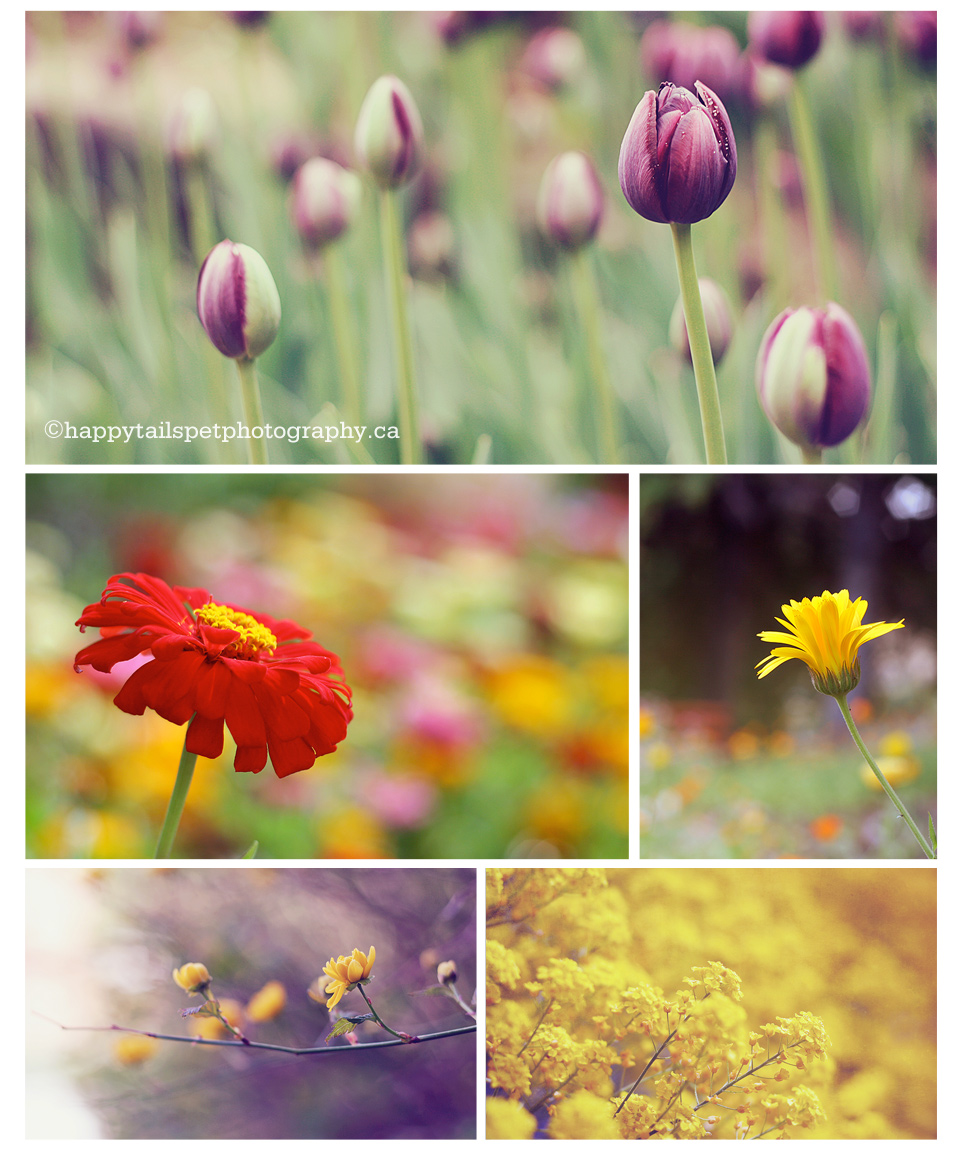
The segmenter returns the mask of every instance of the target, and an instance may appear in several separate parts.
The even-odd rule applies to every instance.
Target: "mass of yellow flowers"
[[[752,869],[539,868],[487,870],[487,1137],[493,1139],[556,1139],[913,1138],[935,1135],[934,967],[935,875],[932,871]]]

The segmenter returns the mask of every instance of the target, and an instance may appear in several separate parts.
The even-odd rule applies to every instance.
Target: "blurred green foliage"
[[[547,15],[508,14],[449,44],[438,32],[438,13],[276,13],[259,26],[240,28],[221,13],[164,13],[154,40],[132,47],[115,14],[31,13],[27,22],[27,459],[33,463],[236,463],[243,459],[236,444],[135,439],[108,444],[46,437],[49,419],[90,426],[236,423],[240,414],[234,368],[210,347],[194,313],[199,221],[213,211],[209,242],[227,236],[257,248],[273,271],[284,306],[280,337],[260,361],[266,420],[276,425],[338,424],[343,407],[323,269],[305,258],[290,222],[277,160],[322,152],[351,165],[353,125],[364,94],[377,75],[393,71],[409,85],[426,121],[426,171],[404,196],[411,261],[410,301],[424,432],[433,462],[574,463],[597,459],[596,423],[585,348],[564,261],[536,232],[533,208],[540,177],[553,155],[573,148],[588,152],[596,164],[609,201],[606,221],[592,255],[602,297],[605,346],[618,402],[623,463],[697,463],[703,453],[692,373],[668,347],[667,326],[678,292],[670,232],[630,213],[615,175],[620,142],[635,105],[654,81],[638,63],[639,36],[652,14],[593,12],[563,14],[585,47],[586,68],[560,91],[547,91],[523,69],[523,49]],[[823,49],[798,78],[807,90],[826,161],[843,299],[864,335],[878,381],[871,423],[826,459],[839,462],[935,462],[936,78],[904,55],[893,35],[855,43],[831,12]],[[721,210],[693,230],[699,270],[719,282],[734,302],[736,331],[718,374],[730,460],[743,463],[795,462],[798,453],[773,432],[755,400],[754,359],[764,329],[784,306],[816,303],[803,209],[796,199],[791,141],[784,104],[761,111],[732,110],[740,160],[737,184]],[[367,426],[395,424],[390,342],[375,203],[370,189],[359,223],[339,244],[345,259]],[[203,182],[192,181],[166,154],[165,128],[186,89],[208,88],[222,119]],[[356,462],[342,442],[271,442],[275,462]],[[438,213],[452,228],[453,249],[438,252],[417,240]],[[725,22],[745,45],[745,13],[675,13],[672,19]],[[396,441],[371,446],[374,461],[396,461]]]

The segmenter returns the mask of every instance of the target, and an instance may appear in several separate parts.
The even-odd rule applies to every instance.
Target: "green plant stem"
[[[350,318],[350,311],[343,256],[337,244],[332,244],[324,252],[327,277],[329,308],[338,363],[341,388],[341,403],[348,422],[359,425],[361,418],[360,391],[356,349]]]
[[[380,1027],[395,1037],[402,1040],[406,1039],[409,1040],[405,1035],[394,1030],[387,1025],[385,1023],[379,1015],[364,991],[362,984],[358,984],[357,987],[376,1021]]]
[[[816,448],[801,447],[803,462],[809,465],[817,465],[822,464],[822,449]]]
[[[825,300],[834,301],[838,298],[838,276],[835,246],[832,234],[828,187],[822,157],[814,131],[812,117],[801,77],[795,77],[789,104],[791,128],[799,162],[809,223],[813,236],[818,284],[818,289]]]
[[[178,766],[177,774],[154,855],[154,859],[166,859],[170,858],[174,842],[194,772],[197,754],[188,752],[185,745]]]
[[[853,719],[846,696],[838,696],[836,699],[850,734],[864,759],[875,775],[887,795],[896,807],[927,857],[931,859],[936,859],[936,853],[924,838],[895,791],[889,783],[865,746]]]
[[[698,393],[707,464],[726,464],[727,460],[718,390],[708,332],[704,315],[692,245],[691,225],[672,222],[671,227],[689,343]]]
[[[619,462],[616,428],[614,395],[602,343],[599,299],[595,275],[587,247],[583,246],[571,255],[570,264],[573,288],[581,323],[584,331],[591,374],[598,409],[596,419],[598,430],[598,462],[614,464]]]
[[[401,464],[417,464],[421,462],[421,452],[416,393],[413,369],[412,343],[407,312],[406,287],[406,264],[394,190],[382,189],[380,194],[382,239],[386,289],[390,303],[391,323],[394,340],[395,369],[398,392],[398,412]]]
[[[263,414],[255,359],[239,358],[236,362],[241,385],[241,396],[244,421],[252,437],[247,441],[250,464],[265,465],[268,461],[265,438],[254,438],[251,431],[255,428],[263,429]]]

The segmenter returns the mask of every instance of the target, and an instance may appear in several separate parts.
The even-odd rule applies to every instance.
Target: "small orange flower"
[[[359,983],[364,983],[370,978],[370,974],[375,958],[375,948],[371,945],[367,956],[356,947],[350,957],[339,956],[336,960],[332,958],[324,967],[323,973],[331,979],[323,992],[328,998],[326,1006],[329,1009],[335,1006],[347,991],[353,990]]]
[[[811,821],[809,828],[811,834],[817,841],[828,842],[836,839],[843,829],[843,821],[836,814],[826,814]]]

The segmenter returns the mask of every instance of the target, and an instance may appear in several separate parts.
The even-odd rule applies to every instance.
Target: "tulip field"
[[[391,13],[78,13],[29,12],[26,50],[27,462],[34,464],[702,464],[931,464],[936,462],[936,23],[929,13],[829,13],[784,29],[761,13]],[[207,262],[198,317],[198,275]]]

